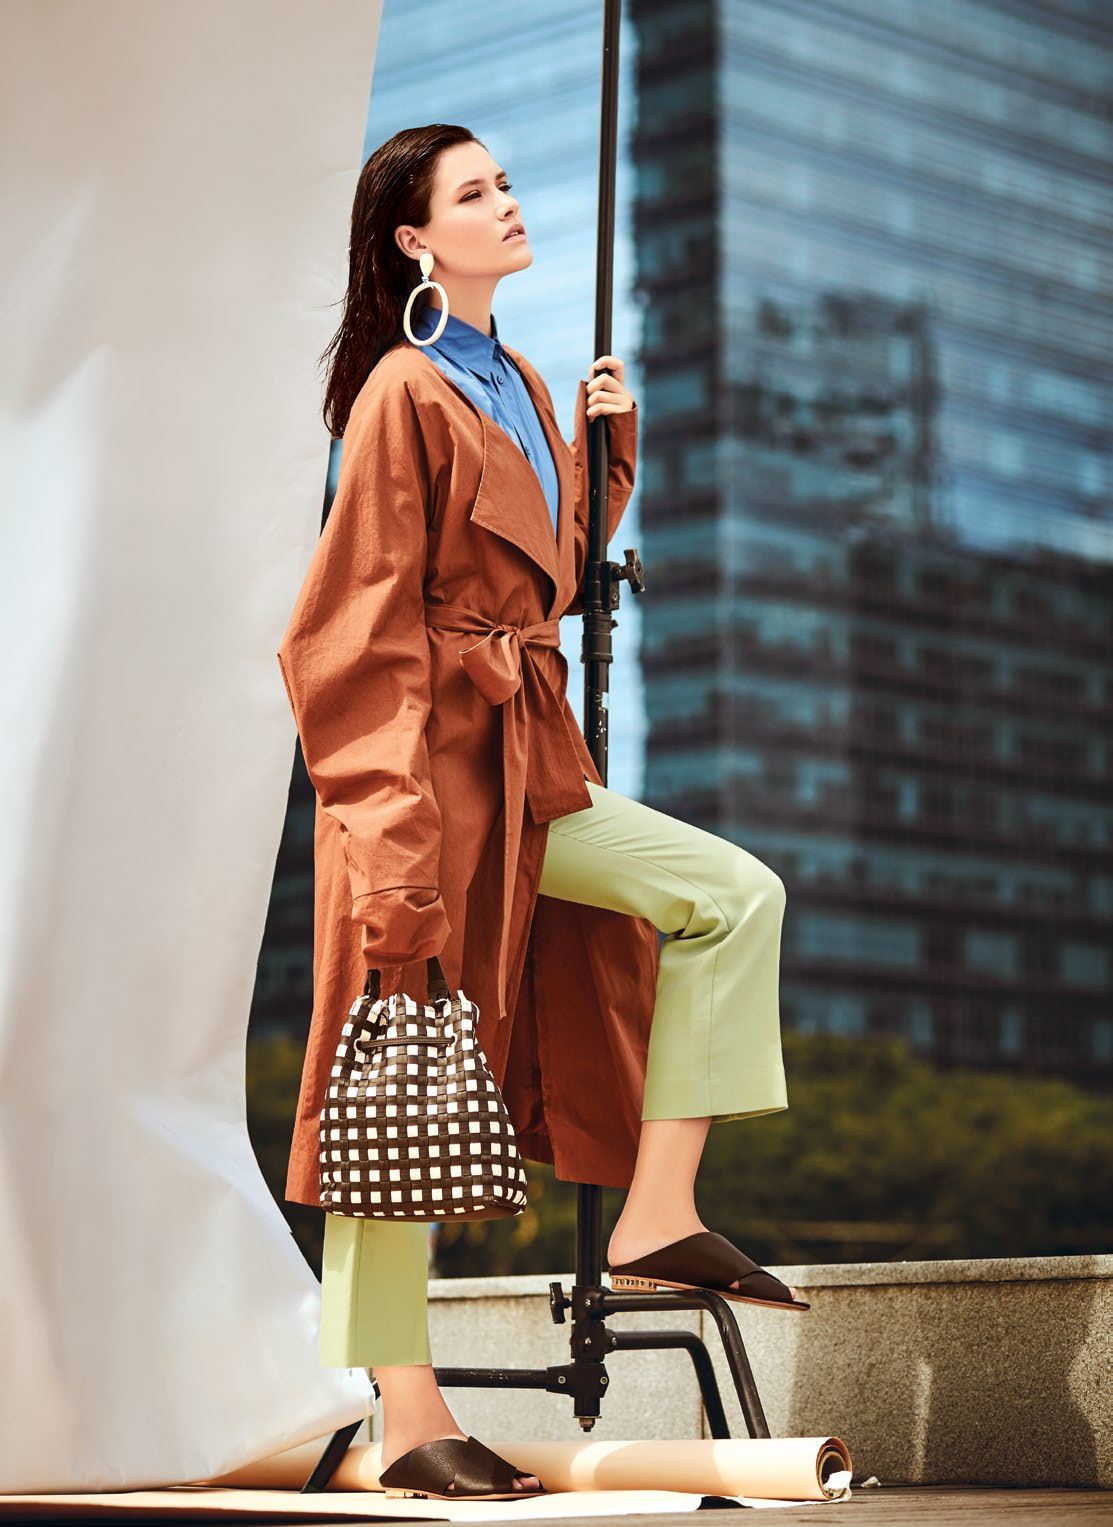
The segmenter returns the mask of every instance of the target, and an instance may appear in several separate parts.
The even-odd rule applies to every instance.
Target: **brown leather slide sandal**
[[[607,1269],[615,1290],[652,1290],[660,1286],[685,1290],[712,1291],[729,1300],[788,1309],[809,1310],[811,1305],[795,1298],[795,1291],[764,1269],[717,1232],[702,1230],[625,1264]],[[736,1279],[742,1286],[737,1290],[729,1287]]]
[[[496,1453],[470,1435],[466,1440],[454,1437],[434,1439],[401,1454],[378,1478],[387,1498],[471,1499],[496,1500],[526,1498],[548,1493],[543,1486],[537,1489],[514,1489],[513,1479],[530,1477],[525,1471],[518,1470]]]

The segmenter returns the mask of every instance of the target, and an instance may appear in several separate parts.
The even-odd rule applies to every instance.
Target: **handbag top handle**
[[[451,997],[445,976],[438,957],[434,955],[427,958],[427,982],[428,1000],[432,1002],[451,1001]],[[363,996],[370,997],[373,1002],[379,1000],[380,990],[380,969],[369,967]]]

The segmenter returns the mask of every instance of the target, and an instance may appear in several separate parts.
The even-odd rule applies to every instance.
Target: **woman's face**
[[[532,264],[533,255],[524,233],[506,238],[510,229],[524,226],[517,199],[510,192],[508,178],[484,146],[473,141],[446,147],[439,155],[427,223],[420,229],[407,224],[396,231],[396,239],[405,253],[416,260],[425,247],[434,255],[434,278],[497,277]]]

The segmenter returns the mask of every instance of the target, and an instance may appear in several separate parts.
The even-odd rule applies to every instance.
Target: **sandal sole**
[[[710,1289],[704,1286],[682,1283],[658,1278],[652,1279],[643,1276],[625,1275],[608,1272],[611,1284],[616,1290],[645,1291],[653,1292],[660,1287],[670,1288],[685,1291],[710,1292],[732,1301],[751,1304],[764,1308],[810,1310],[811,1304],[800,1301],[784,1301],[754,1298],[733,1291],[718,1289]]]
[[[534,1497],[549,1493],[546,1489],[532,1490],[518,1490],[507,1493],[483,1494],[472,1494],[465,1492],[454,1492],[447,1494],[395,1487],[385,1489],[385,1497],[404,1499],[411,1498],[450,1501],[495,1500],[505,1500]]]

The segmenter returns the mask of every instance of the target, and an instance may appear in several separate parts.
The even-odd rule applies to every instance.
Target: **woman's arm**
[[[602,414],[607,420],[609,451],[608,487],[608,543],[616,533],[633,491],[635,476],[638,436],[638,413],[636,402],[629,410]],[[574,532],[576,593],[563,615],[583,613],[582,587],[587,558],[589,499],[587,392],[586,382],[580,381],[576,405],[574,441],[572,445],[575,485],[575,528]]]
[[[367,966],[384,968],[423,959],[442,952],[450,931],[438,886],[442,823],[431,782],[425,727],[431,704],[430,656],[424,616],[429,481],[417,408],[405,382],[385,380],[355,404],[345,433],[338,488],[277,655],[296,722],[307,770],[324,810],[341,824],[352,895],[352,918],[363,926],[363,951]]]

